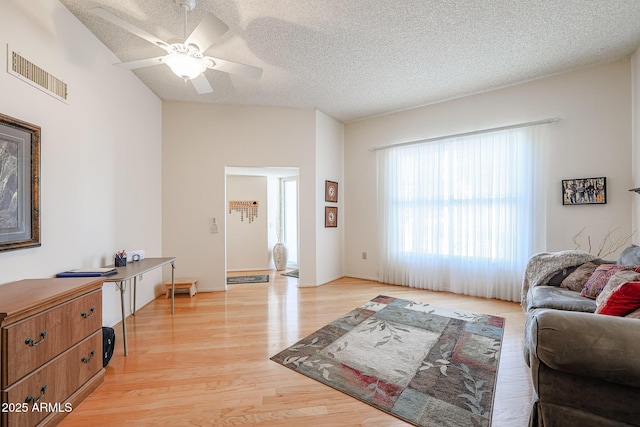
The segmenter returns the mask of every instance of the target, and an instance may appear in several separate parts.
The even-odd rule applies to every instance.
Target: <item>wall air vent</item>
[[[18,53],[14,51],[7,46],[7,72],[13,75],[39,89],[59,100],[66,103],[68,96],[68,88],[66,83],[36,65]]]

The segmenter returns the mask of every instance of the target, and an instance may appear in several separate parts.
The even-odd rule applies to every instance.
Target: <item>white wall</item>
[[[344,201],[346,197],[344,182],[344,165],[343,156],[344,148],[343,125],[322,112],[316,111],[316,157],[317,170],[316,175],[316,188],[318,204],[316,209],[318,238],[316,244],[317,262],[318,268],[317,275],[319,283],[325,283],[345,276],[344,253],[345,220],[344,211]],[[338,217],[337,228],[325,228],[325,206],[338,207]],[[338,203],[325,202],[325,184],[327,180],[338,183]]]
[[[118,59],[56,0],[29,1],[3,0],[0,4],[0,112],[41,127],[41,247],[0,253],[0,284],[25,278],[46,278],[68,269],[113,264],[112,254],[119,249],[144,249],[148,256],[161,256],[161,101],[130,72],[111,66]],[[67,83],[69,88],[68,105],[6,73],[6,43],[25,57]],[[104,325],[112,325],[120,320],[120,300],[113,284],[106,284],[103,293]],[[139,286],[137,302],[140,307],[161,292],[161,272],[144,275],[143,286]]]
[[[179,274],[198,278],[199,290],[212,291],[226,289],[225,254],[225,223],[219,224],[220,234],[210,234],[209,229],[210,217],[226,218],[224,178],[225,168],[246,167],[256,168],[275,167],[298,168],[299,204],[300,277],[298,286],[316,286],[344,275],[342,230],[333,233],[324,229],[324,179],[342,180],[342,123],[316,111],[270,107],[218,105],[196,103],[164,102],[163,108],[163,249],[166,254],[178,257]]]
[[[226,222],[227,243],[226,247],[228,271],[249,270],[262,270],[269,269],[268,218],[269,205],[267,194],[267,176],[249,176],[227,175],[226,192],[227,201],[258,201],[258,214],[251,223],[245,214],[242,219],[240,212],[226,210]]]
[[[590,235],[594,246],[598,246],[609,229],[619,227],[618,236],[631,234],[631,201],[640,196],[628,192],[631,187],[631,67],[629,61],[622,61],[437,104],[351,123],[345,125],[345,185],[348,196],[345,207],[347,225],[345,239],[347,275],[377,280],[378,247],[377,238],[378,226],[376,214],[376,155],[368,148],[555,117],[562,118],[561,122],[550,126],[549,136],[550,148],[547,160],[547,223],[546,250],[553,251],[574,248],[572,237],[586,226],[584,235]],[[561,202],[561,179],[607,176],[608,204],[596,206],[563,206]],[[367,260],[360,259],[363,251],[368,252]]]
[[[632,175],[631,188],[636,188],[640,187],[640,49],[638,49],[631,58],[632,76],[632,157]],[[633,241],[636,245],[640,243],[640,194],[632,196],[632,216],[632,230],[639,230],[634,236]]]
[[[225,255],[225,167],[299,167],[301,251],[300,283],[317,285],[315,251],[316,244],[315,209],[316,169],[314,156],[315,148],[315,112],[311,110],[240,106],[228,106],[193,103],[165,102],[163,107],[163,247],[167,255],[178,256],[177,274],[198,278],[199,290],[222,290],[226,288]],[[221,218],[219,234],[209,233],[210,217]]]

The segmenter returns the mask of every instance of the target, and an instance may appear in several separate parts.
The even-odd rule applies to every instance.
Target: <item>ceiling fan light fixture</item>
[[[174,74],[184,79],[193,79],[199,76],[203,72],[205,71],[206,67],[195,58],[185,54],[172,53],[164,57],[163,61],[170,67]]]

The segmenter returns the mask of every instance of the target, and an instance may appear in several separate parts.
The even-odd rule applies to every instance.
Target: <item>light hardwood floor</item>
[[[69,414],[61,426],[209,426],[232,425],[288,426],[405,426],[409,424],[269,360],[271,356],[379,294],[506,317],[506,322],[494,405],[493,426],[521,427],[526,425],[532,400],[532,385],[522,354],[524,316],[520,304],[382,284],[348,277],[316,288],[297,288],[297,280],[270,270],[270,283],[229,285],[227,292],[200,292],[192,299],[186,294],[177,294],[175,301],[175,315],[170,314],[170,302],[163,294],[127,319],[129,355],[124,358],[120,335],[121,325],[116,326],[116,351],[106,370],[105,381],[98,389]]]

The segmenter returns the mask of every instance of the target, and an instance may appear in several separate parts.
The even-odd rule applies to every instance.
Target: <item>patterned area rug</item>
[[[379,409],[418,426],[490,426],[497,373],[505,318],[434,306],[386,296],[378,296],[271,358],[271,360],[352,396]]]
[[[248,276],[227,276],[227,284],[235,284],[256,283],[260,283],[269,282],[269,275],[252,275]]]

